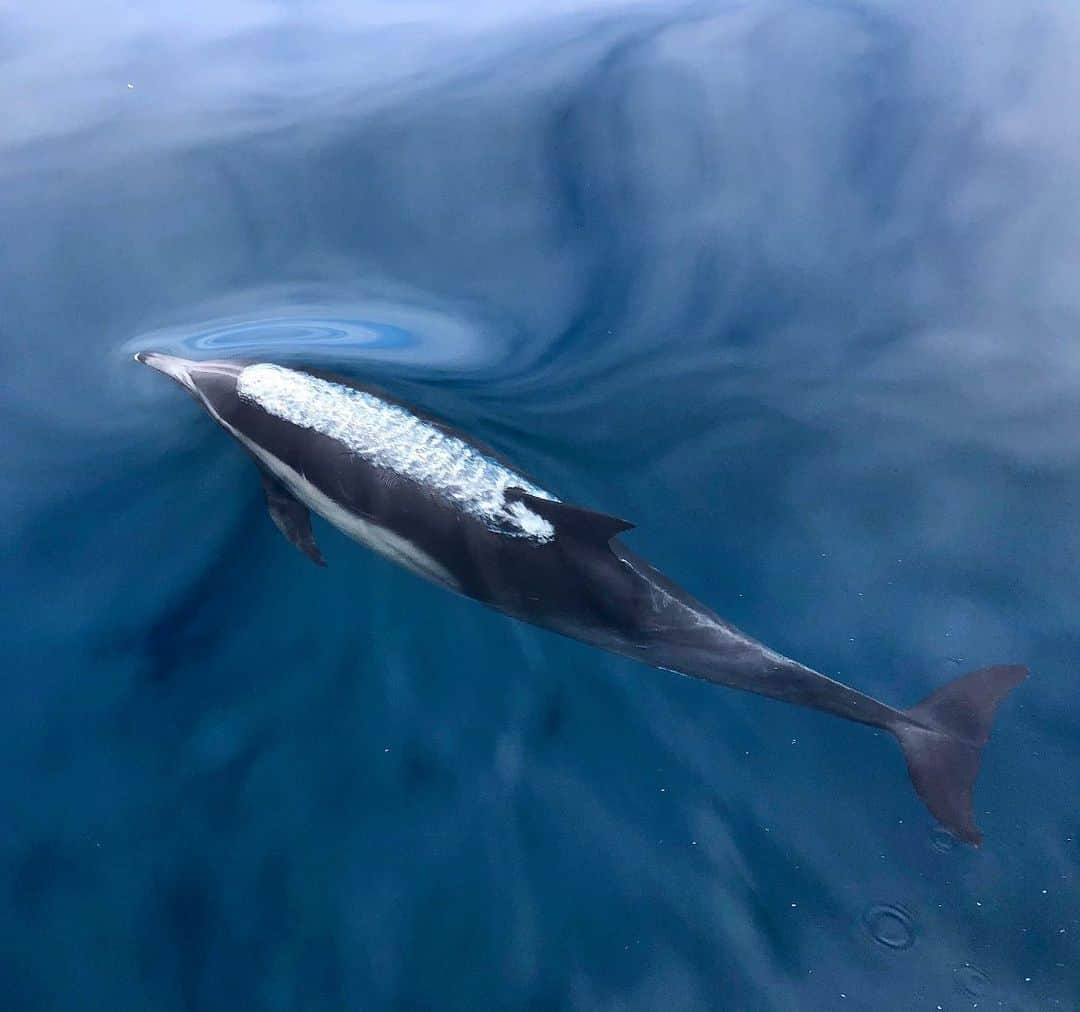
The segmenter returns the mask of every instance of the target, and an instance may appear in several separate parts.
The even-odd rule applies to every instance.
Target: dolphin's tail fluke
[[[915,789],[935,817],[961,840],[978,846],[983,838],[974,820],[973,787],[979,768],[982,748],[987,742],[996,708],[1009,691],[1026,678],[1028,671],[1026,667],[1009,665],[983,668],[956,678],[904,713],[908,720],[890,728],[899,740]]]

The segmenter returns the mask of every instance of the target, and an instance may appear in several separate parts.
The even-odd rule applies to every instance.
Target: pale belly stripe
[[[215,419],[240,442],[307,507],[317,513],[345,534],[381,555],[423,577],[453,590],[460,590],[460,585],[451,573],[436,560],[401,535],[373,523],[346,510],[288,465],[229,425],[207,402],[207,407]]]

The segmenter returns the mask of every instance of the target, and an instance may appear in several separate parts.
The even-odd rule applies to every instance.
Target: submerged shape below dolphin
[[[352,380],[309,369],[233,361],[190,361],[145,351],[134,358],[178,381],[254,458],[260,470],[270,515],[285,537],[315,563],[326,565],[311,531],[311,509],[350,536],[429,579],[512,616],[660,668],[826,712],[891,732],[899,740],[915,789],[938,821],[963,840],[977,845],[982,840],[973,815],[972,788],[997,705],[1027,674],[1027,668],[1012,665],[983,668],[952,680],[909,710],[895,709],[773,651],[734,628],[624,546],[616,537],[633,526],[623,520],[560,502],[464,435]]]

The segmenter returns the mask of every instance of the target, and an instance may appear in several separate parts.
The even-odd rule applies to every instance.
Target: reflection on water
[[[0,974],[9,1008],[866,1009],[1075,1009],[1080,919],[1076,657],[1080,606],[1079,138],[1070,121],[1080,16],[1068,6],[546,3],[541,11],[506,5],[274,5],[236,0],[166,11],[52,1],[13,8],[0,41],[0,90],[11,96],[0,136],[0,504],[6,691],[0,722]],[[493,444],[562,498],[635,520],[628,542],[733,621],[781,650],[893,703],[909,705],[963,667],[1023,661],[1034,675],[1000,713],[977,792],[981,852],[942,837],[912,793],[893,743],[860,727],[651,671],[513,623],[423,584],[321,526],[325,572],[283,545],[265,515],[255,470],[191,403],[129,358],[144,347],[193,356],[273,357],[366,375]]]

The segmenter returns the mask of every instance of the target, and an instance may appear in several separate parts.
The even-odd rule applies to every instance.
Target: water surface
[[[1074,129],[1080,14],[1065,5],[840,3],[445,5],[201,3],[173,12],[51,1],[9,9],[0,34],[0,433],[5,672],[0,736],[0,972],[7,1009],[217,1009],[946,1010],[1080,1009],[1080,688],[1080,351],[1080,134]],[[317,521],[325,572],[286,545],[266,517],[255,468],[180,391],[130,361],[142,349],[307,362],[372,379],[492,444],[561,497],[635,521],[627,541],[728,618],[776,648],[899,706],[973,666],[1023,661],[1034,675],[1002,708],[976,792],[983,850],[955,845],[917,802],[893,742],[862,727],[653,671],[503,619],[390,566]]]

